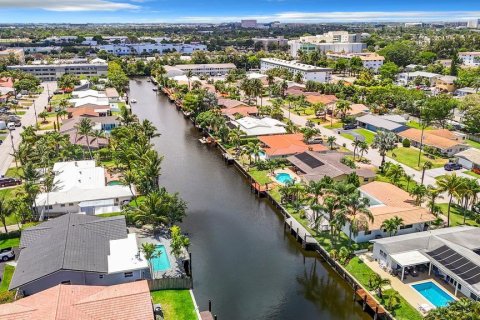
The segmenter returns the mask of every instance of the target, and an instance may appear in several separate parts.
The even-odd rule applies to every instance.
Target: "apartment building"
[[[180,70],[185,74],[189,72],[196,76],[201,75],[211,75],[209,76],[223,75],[227,74],[231,70],[237,69],[233,63],[222,63],[220,64],[191,64],[177,65],[173,68]]]
[[[280,59],[272,58],[261,58],[261,72],[265,74],[268,70],[276,68],[286,69],[294,74],[300,73],[302,76],[304,81],[312,81],[325,83],[331,81],[332,69],[329,68],[317,67],[310,65]]]
[[[480,65],[480,52],[460,52],[458,55],[459,59],[461,60],[463,65],[468,66],[475,66],[475,67]]]
[[[7,69],[12,70],[21,70],[32,74],[39,78],[42,81],[55,81],[63,75],[66,74],[70,74],[90,76],[102,76],[107,74],[108,69],[108,65],[105,60],[99,59],[95,59],[89,62],[79,62],[65,63],[63,62],[51,64],[39,64],[23,65],[7,66]]]
[[[308,38],[316,40],[314,35],[313,37],[302,37],[301,39],[288,41],[290,48],[290,54],[294,57],[298,57],[298,51],[301,50],[304,52],[319,51],[325,53],[329,52],[333,52],[352,53],[361,52],[366,49],[366,43],[356,42],[309,42]]]
[[[100,45],[96,46],[97,49],[106,51],[109,53],[117,55],[149,55],[157,53],[162,54],[165,52],[178,52],[184,54],[190,54],[196,51],[206,51],[208,46],[201,44],[167,43],[143,43],[133,44],[119,43],[115,44]]]
[[[349,60],[353,58],[353,57],[357,57],[361,59],[364,68],[369,69],[375,72],[378,72],[379,68],[383,65],[385,58],[375,53],[367,52],[362,53],[326,53],[327,58],[335,60],[341,59],[345,59]]]

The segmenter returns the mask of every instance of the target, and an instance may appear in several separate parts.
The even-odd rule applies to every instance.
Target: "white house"
[[[245,117],[240,119],[231,121],[232,125],[243,131],[246,136],[260,136],[265,135],[286,134],[286,124],[275,119],[267,117],[261,119],[250,117]]]
[[[419,77],[428,79],[429,81],[430,86],[434,86],[436,82],[442,75],[434,73],[422,71],[416,71],[412,72],[409,72],[399,73],[397,78],[399,82],[400,82],[405,85]]]
[[[304,81],[312,81],[325,83],[331,81],[332,69],[328,68],[318,67],[301,63],[279,59],[273,58],[261,58],[261,72],[264,73],[271,69],[278,68],[285,69],[289,71],[294,74],[301,74]]]
[[[227,74],[230,70],[235,70],[236,68],[235,64],[231,63],[222,63],[218,64],[183,64],[177,65],[174,67],[182,71],[186,74],[190,72],[194,75],[211,75],[209,76],[223,75]]]
[[[459,59],[461,60],[463,65],[468,66],[479,66],[480,64],[480,52],[459,52],[458,55]]]
[[[471,170],[480,171],[480,150],[475,148],[469,148],[456,154],[455,155],[455,159],[456,157],[458,163],[462,165],[465,169]]]
[[[361,53],[327,53],[326,56],[331,59],[336,60],[343,58],[349,60],[355,57],[357,57],[361,59],[363,67],[371,70],[374,72],[378,72],[379,68],[383,65],[385,57],[381,56],[376,53],[366,52]]]
[[[399,271],[399,277],[403,280],[406,275],[405,268],[422,265],[426,266],[429,275],[442,278],[445,285],[453,287],[456,295],[460,292],[467,297],[478,301],[480,297],[480,228],[468,226],[453,227],[433,230],[405,235],[401,235],[382,239],[371,240],[374,244],[373,251],[373,258],[388,269]]]
[[[96,167],[95,160],[86,160],[82,161],[59,162],[54,165],[53,170],[55,174],[54,183],[55,187],[53,191],[40,193],[37,197],[35,203],[41,218],[45,217],[56,216],[67,213],[84,213],[92,215],[111,212],[118,212],[121,210],[120,206],[132,198],[132,194],[130,190],[127,186],[115,185],[110,186],[106,185],[105,169],[101,167]]]

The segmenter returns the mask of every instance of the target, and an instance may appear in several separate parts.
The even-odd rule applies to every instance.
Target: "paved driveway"
[[[426,176],[433,177],[431,178],[436,178],[440,176],[446,175],[450,175],[454,173],[456,173],[457,176],[469,178],[473,178],[473,177],[464,173],[464,172],[468,170],[464,169],[453,171],[448,171],[446,170],[442,167],[438,168],[436,168],[428,170],[425,172]]]

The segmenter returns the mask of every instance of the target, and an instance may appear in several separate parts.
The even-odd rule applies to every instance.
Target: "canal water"
[[[130,97],[138,101],[131,107],[141,120],[150,119],[162,135],[154,140],[156,150],[164,157],[160,182],[171,192],[178,192],[189,204],[188,216],[182,225],[182,229],[189,234],[191,241],[192,262],[194,279],[194,293],[201,310],[207,310],[209,298],[213,303],[213,313],[217,315],[219,320],[288,319],[370,319],[353,300],[353,291],[336,274],[313,255],[302,250],[292,237],[284,233],[282,221],[279,216],[266,201],[255,198],[242,176],[231,166],[226,166],[217,150],[199,143],[199,133],[167,99],[163,94],[152,91],[153,85],[145,80],[131,80],[130,85]]]

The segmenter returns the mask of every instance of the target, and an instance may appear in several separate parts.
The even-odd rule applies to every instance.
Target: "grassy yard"
[[[51,103],[52,107],[54,107],[58,106],[61,100],[62,101],[64,99],[69,99],[71,98],[71,94],[59,94],[57,95],[53,95],[53,96],[50,101],[50,105]]]
[[[360,128],[358,129],[352,130],[356,133],[364,137],[364,141],[366,141],[369,145],[373,143],[375,135],[375,133],[369,130],[363,129],[364,128]],[[342,136],[350,140],[355,140],[355,136],[354,135],[350,133],[342,132],[341,135]]]
[[[340,122],[333,123],[333,125],[331,125],[329,124],[324,126],[325,128],[330,129],[336,129],[343,128],[343,123],[339,121]]]
[[[6,188],[0,189],[0,197],[10,198],[8,197],[13,196],[14,192],[20,188],[18,187],[14,187],[16,188]]]
[[[421,130],[421,128],[420,123],[410,120],[412,121],[408,121],[406,124],[408,127],[417,129]],[[426,130],[431,130],[434,128],[429,126],[424,129]]]
[[[20,178],[20,177],[23,173],[23,169],[21,167],[17,168],[16,167],[12,167],[8,169],[5,175],[5,176],[10,177]]]
[[[400,295],[398,295],[400,299],[399,306],[392,312],[396,319],[401,320],[420,320],[424,317],[412,306]],[[394,291],[393,289],[389,289],[384,291],[381,300],[377,295],[377,297],[383,305],[388,298]]]
[[[418,159],[419,149],[413,148],[408,148],[400,147],[396,149],[387,153],[387,156],[397,161],[414,169],[419,170],[423,165],[426,161],[430,161],[433,165],[433,168],[437,168],[441,167],[448,162],[448,159],[441,158],[437,157],[433,159],[427,158],[423,152],[422,153],[420,164],[420,168],[418,165]]]
[[[480,179],[480,175],[472,171],[466,171],[462,172],[464,173],[478,179]]]
[[[260,171],[260,170],[253,169],[249,171],[249,173],[253,178],[253,179],[261,185],[264,185],[272,182],[271,178],[268,175],[269,171],[268,170],[264,170]]]
[[[353,257],[345,267],[363,286],[368,287],[369,287],[369,281],[375,274],[375,272],[368,267],[364,262],[357,257]]]
[[[473,140],[472,140],[469,139],[465,140],[467,144],[474,148],[480,149],[480,142],[473,141]]]
[[[189,290],[162,290],[160,291],[155,291],[151,292],[152,297],[155,304],[160,303],[164,312],[164,320],[197,320],[195,309]]]
[[[0,240],[0,249],[6,248],[9,247],[18,247],[20,242],[20,238],[18,237],[15,238]]]
[[[353,141],[355,140],[355,138],[352,134],[343,132],[339,135],[341,135],[343,137]]]
[[[39,118],[38,121],[37,125],[39,130],[50,130],[54,129],[54,123],[56,120],[56,116],[50,116],[45,119],[46,121],[44,122],[42,118]]]
[[[14,270],[15,272],[15,267],[9,265],[5,265],[5,267],[2,279],[0,286],[0,292],[4,292],[8,291],[8,288],[11,280],[13,276]]]
[[[459,207],[458,205],[452,204],[450,212],[450,225],[452,226],[463,225],[464,213],[463,208]],[[467,211],[466,216],[466,223],[464,224],[471,226],[480,226],[480,224],[476,222],[473,218],[475,214],[476,213],[470,212],[472,211]],[[442,203],[438,205],[444,215],[447,216],[448,210],[448,203]]]

